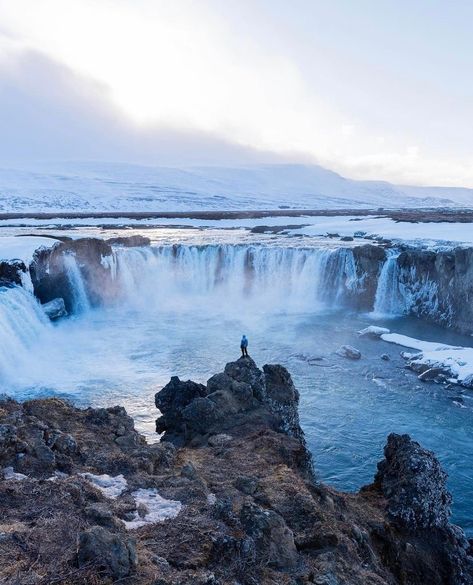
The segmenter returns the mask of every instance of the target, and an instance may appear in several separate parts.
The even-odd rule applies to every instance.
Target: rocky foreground
[[[21,404],[5,398],[0,401],[0,512],[0,582],[5,585],[92,584],[118,582],[124,584],[255,585],[259,584],[376,585],[387,584],[424,585],[473,583],[473,549],[461,530],[449,523],[451,497],[446,488],[446,477],[434,455],[406,436],[390,435],[373,483],[356,494],[342,494],[317,481],[298,420],[298,394],[286,369],[278,365],[266,365],[261,372],[250,358],[240,358],[203,385],[174,378],[155,398],[162,416],[157,420],[157,431],[164,434],[160,443],[148,445],[134,429],[133,422],[122,407],[80,410],[58,399],[34,400]]]

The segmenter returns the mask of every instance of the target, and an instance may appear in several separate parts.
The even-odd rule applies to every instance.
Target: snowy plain
[[[0,168],[0,211],[11,212],[107,211],[135,211],[224,210],[294,208],[302,209],[404,207],[449,207],[473,205],[473,190],[457,188],[400,186],[381,181],[360,181],[349,179],[317,165],[260,165],[233,167],[189,167],[185,168],[153,167],[116,163],[63,162],[59,163],[43,163],[35,168]]]

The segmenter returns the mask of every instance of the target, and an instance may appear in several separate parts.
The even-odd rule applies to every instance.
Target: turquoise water
[[[17,362],[15,379],[3,387],[20,398],[55,394],[73,399],[79,404],[108,405],[122,403],[135,418],[137,426],[152,440],[156,439],[154,432],[154,394],[174,375],[203,382],[214,373],[222,370],[226,362],[238,358],[240,333],[246,333],[250,341],[250,353],[260,367],[265,363],[281,363],[289,369],[301,394],[301,420],[319,477],[341,490],[354,491],[372,480],[389,432],[407,433],[437,454],[449,476],[449,484],[454,496],[454,518],[469,534],[473,534],[473,441],[472,394],[458,387],[449,390],[440,385],[419,382],[413,373],[405,369],[400,347],[377,340],[359,338],[356,331],[374,322],[370,317],[339,312],[315,314],[241,311],[241,315],[229,317],[208,307],[206,312],[187,303],[180,309],[148,311],[113,308],[93,311],[45,329],[28,347],[28,364]],[[427,339],[467,345],[471,340],[412,319],[401,319],[375,321],[393,331]],[[334,351],[345,342],[362,350],[362,360],[353,361],[337,356]],[[380,359],[383,352],[391,357],[390,362]]]

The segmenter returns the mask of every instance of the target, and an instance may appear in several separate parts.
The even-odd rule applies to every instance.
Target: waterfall
[[[82,313],[88,311],[90,308],[90,303],[82,275],[76,259],[74,255],[70,253],[66,253],[63,258],[64,265],[69,283],[71,288],[73,301],[73,309],[74,313]]]
[[[29,358],[29,350],[33,343],[46,331],[52,327],[48,318],[38,302],[33,295],[22,287],[14,287],[12,288],[0,288],[0,382],[14,378],[18,373],[14,364],[23,359],[26,363]]]
[[[399,276],[399,269],[397,261],[399,254],[392,251],[390,251],[381,271],[376,292],[374,308],[374,314],[383,315],[391,315],[393,316],[405,314],[408,309],[403,295],[400,289]]]
[[[154,304],[161,306],[207,303],[217,309],[236,310],[243,305],[260,310],[315,311],[322,308],[334,308],[344,304],[348,296],[357,291],[358,281],[355,260],[350,249],[272,247],[253,245],[241,245],[219,244],[202,246],[188,245],[174,245],[143,248],[118,248],[114,250],[114,259],[107,261],[113,278],[118,284],[122,301],[144,307]]]

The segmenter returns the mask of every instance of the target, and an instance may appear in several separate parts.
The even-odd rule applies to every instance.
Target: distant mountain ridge
[[[0,169],[0,212],[126,211],[159,211],[261,209],[272,209],[284,207],[307,209],[373,208],[462,207],[473,207],[473,188],[399,186],[383,181],[361,181],[349,179],[317,165],[292,165],[288,164],[229,167],[154,167],[117,163],[68,162],[43,165],[32,170]]]

